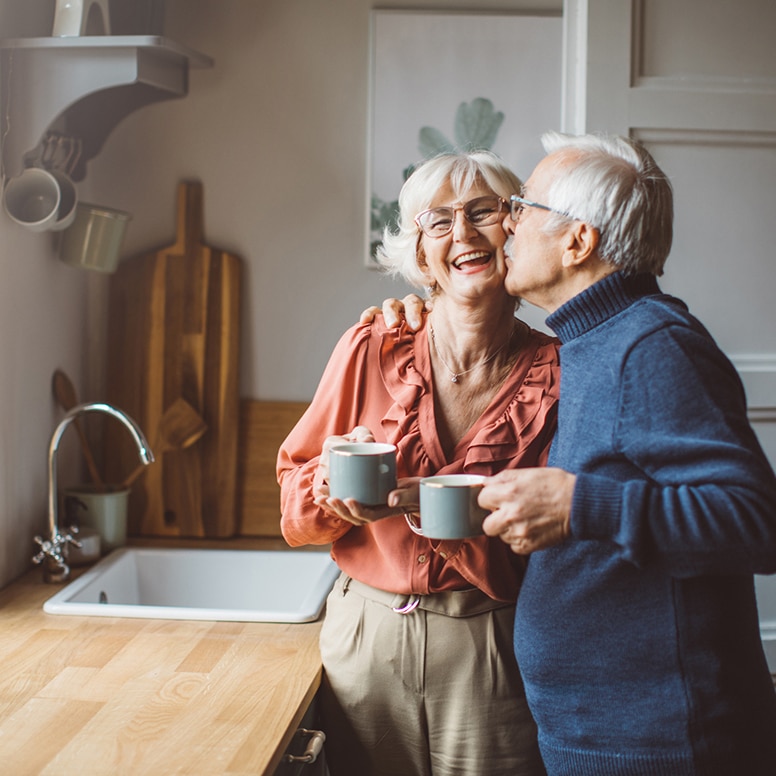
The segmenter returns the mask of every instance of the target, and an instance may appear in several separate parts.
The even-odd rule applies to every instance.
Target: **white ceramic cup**
[[[432,539],[461,539],[482,534],[482,522],[489,512],[478,505],[477,499],[485,480],[482,475],[451,474],[422,478],[420,484],[420,527],[409,523],[415,532]]]
[[[52,33],[52,37],[69,37],[87,35],[110,35],[109,7],[108,0],[55,0],[55,12]]]
[[[331,496],[340,499],[352,498],[365,505],[378,505],[385,504],[389,492],[396,488],[396,447],[392,444],[368,442],[366,443],[345,443],[332,447],[329,452],[329,487]]]
[[[43,168],[31,167],[25,169],[21,174],[11,179],[6,183],[3,193],[3,201],[6,212],[12,220],[32,231],[38,232],[51,229],[58,219],[61,194],[60,186],[53,174]]]

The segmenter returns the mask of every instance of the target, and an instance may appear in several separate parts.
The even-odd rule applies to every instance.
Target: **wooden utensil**
[[[172,451],[186,449],[198,441],[207,430],[207,425],[197,411],[183,398],[179,397],[167,408],[162,417],[157,432],[155,445],[153,449],[155,456]],[[141,462],[122,483],[121,489],[128,489],[147,466]]]
[[[52,389],[55,397],[60,406],[67,412],[79,403],[75,388],[69,377],[62,370],[56,369],[52,378]],[[87,438],[78,418],[73,418],[73,424],[80,439],[82,452],[91,477],[94,483],[100,487],[104,487],[104,482],[98,470]]]

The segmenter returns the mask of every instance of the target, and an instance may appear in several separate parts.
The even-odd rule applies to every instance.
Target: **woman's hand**
[[[339,499],[330,497],[326,495],[316,499],[315,503],[340,518],[356,526],[362,526],[385,517],[401,515],[407,512],[417,512],[419,507],[419,477],[399,479],[397,483],[397,488],[388,494],[388,504],[374,507],[365,505],[353,499]],[[328,484],[325,489],[328,495]]]
[[[430,300],[424,300],[417,295],[413,293],[406,296],[401,300],[394,298],[386,299],[383,303],[382,307],[372,306],[363,311],[359,319],[360,324],[371,323],[376,315],[382,312],[387,328],[398,328],[404,319],[410,331],[419,331],[423,325],[423,311],[432,309]]]
[[[364,426],[357,426],[348,434],[339,436],[335,435],[327,437],[324,441],[316,472],[313,481],[313,494],[316,504],[320,504],[320,498],[328,498],[329,494],[329,461],[331,448],[340,444],[351,443],[374,442],[375,438],[370,430]]]

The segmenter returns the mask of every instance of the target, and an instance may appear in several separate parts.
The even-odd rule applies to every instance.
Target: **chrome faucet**
[[[37,536],[33,539],[41,549],[32,559],[35,564],[43,564],[44,582],[61,582],[69,578],[70,570],[67,560],[67,545],[81,546],[75,537],[77,529],[71,526],[62,535],[58,523],[57,454],[60,441],[67,427],[78,415],[88,412],[101,412],[113,416],[124,424],[129,431],[138,449],[140,459],[146,466],[154,461],[154,456],[142,431],[136,423],[122,411],[106,403],[95,402],[77,405],[68,412],[56,428],[51,438],[48,454],[48,504],[49,538]]]

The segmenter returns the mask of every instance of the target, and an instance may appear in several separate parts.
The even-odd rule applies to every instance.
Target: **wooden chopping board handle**
[[[181,181],[178,187],[176,237],[175,244],[169,249],[171,254],[188,255],[204,243],[203,192],[203,184],[199,181]]]

